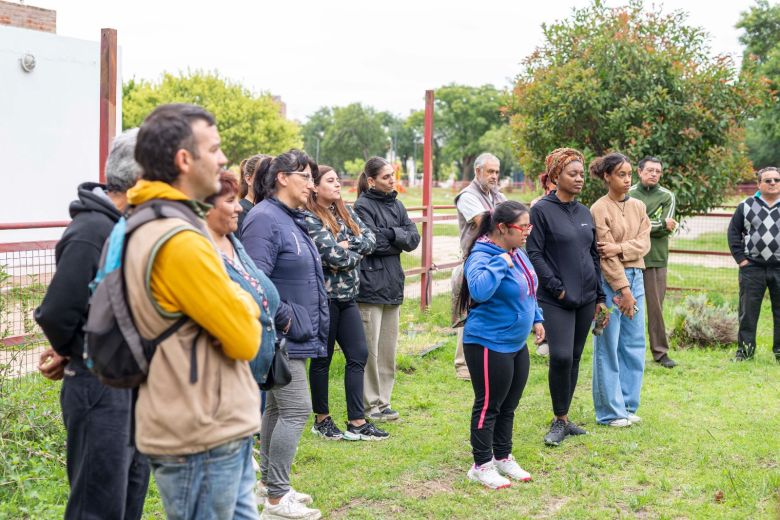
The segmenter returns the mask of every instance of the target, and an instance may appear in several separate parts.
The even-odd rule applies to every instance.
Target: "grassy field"
[[[403,308],[398,363],[399,369],[393,403],[403,419],[386,427],[393,437],[382,443],[323,442],[305,430],[293,468],[293,486],[312,494],[326,518],[375,519],[402,518],[779,518],[780,493],[780,415],[776,412],[780,385],[780,367],[770,355],[770,314],[765,308],[760,323],[760,347],[756,360],[738,364],[729,361],[734,350],[680,350],[673,353],[680,366],[672,371],[647,363],[640,414],[644,422],[629,429],[615,430],[595,425],[590,390],[590,346],[586,350],[571,416],[592,434],[567,440],[560,448],[547,448],[541,443],[551,417],[545,359],[533,354],[529,384],[516,414],[513,454],[534,477],[534,481],[497,492],[484,489],[464,478],[471,461],[468,439],[468,422],[473,393],[469,384],[455,379],[452,364],[454,339],[447,327],[450,305],[446,296],[436,298],[430,311],[422,317],[416,310],[417,301],[408,301]],[[5,385],[0,402],[0,518],[61,518],[68,490],[64,467],[65,439],[58,404],[59,385],[36,376]],[[343,389],[344,358],[337,354],[331,376],[331,401],[334,420],[340,424],[346,419]],[[152,484],[146,506],[145,518],[164,518],[160,502]],[[422,357],[415,353],[437,345],[436,349]]]

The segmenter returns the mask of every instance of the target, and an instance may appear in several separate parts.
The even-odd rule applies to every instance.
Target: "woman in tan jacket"
[[[597,423],[618,427],[629,426],[642,420],[635,414],[639,405],[645,358],[643,258],[650,248],[650,225],[643,202],[628,197],[632,168],[628,159],[620,153],[612,153],[591,162],[589,169],[591,174],[605,182],[609,192],[593,204],[591,210],[596,228],[597,247],[601,260],[602,284],[611,318],[602,335],[595,337],[593,359],[593,396]]]

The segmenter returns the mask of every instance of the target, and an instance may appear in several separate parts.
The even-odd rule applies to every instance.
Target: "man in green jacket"
[[[676,206],[676,199],[673,193],[659,184],[663,171],[662,161],[655,157],[646,157],[638,163],[639,182],[632,186],[629,195],[645,203],[647,213],[651,223],[651,250],[644,258],[645,265],[644,280],[650,346],[654,360],[665,368],[672,368],[677,365],[668,355],[668,344],[663,315],[663,303],[666,290],[669,237],[678,225],[674,218]]]

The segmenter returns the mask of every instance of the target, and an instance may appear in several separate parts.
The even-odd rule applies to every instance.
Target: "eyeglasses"
[[[780,183],[780,178],[764,178],[766,179],[762,179],[762,182],[769,184],[771,184]]]
[[[533,225],[531,224],[515,225],[517,224],[506,224],[507,227],[512,228],[518,230],[522,232],[526,232],[530,233],[533,228]]]
[[[285,174],[290,175],[297,175],[301,177],[306,183],[312,182],[312,176],[310,173],[304,172],[295,171],[293,172],[284,172]]]

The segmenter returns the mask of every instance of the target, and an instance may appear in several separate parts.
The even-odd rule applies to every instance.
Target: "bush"
[[[722,301],[716,301],[704,294],[688,295],[674,311],[674,324],[671,336],[680,348],[691,347],[720,347],[732,345],[737,341],[738,320],[737,311]]]

